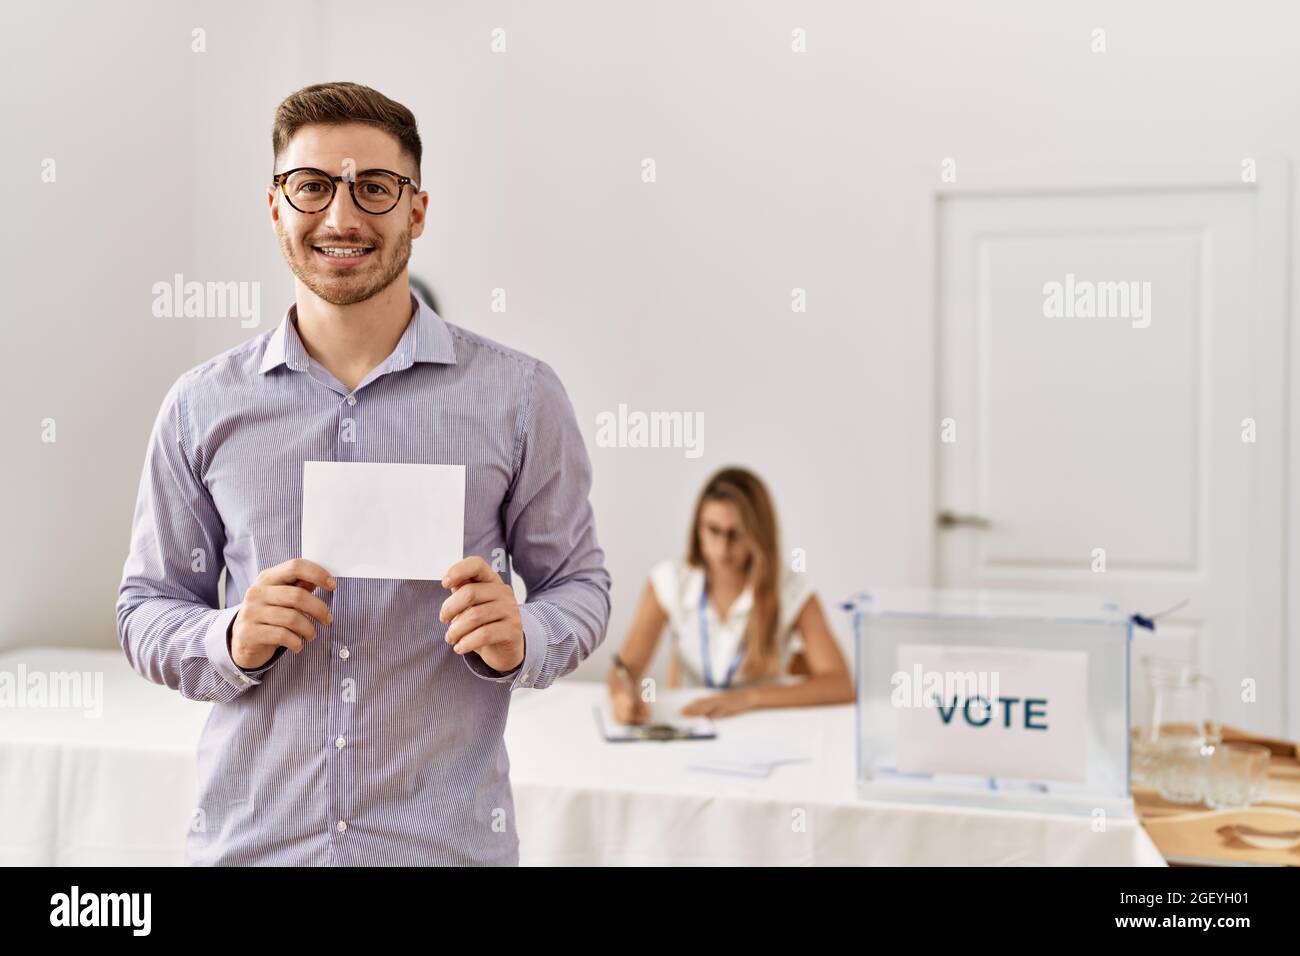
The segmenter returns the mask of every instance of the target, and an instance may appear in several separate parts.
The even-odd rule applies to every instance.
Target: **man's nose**
[[[362,225],[361,218],[362,214],[355,204],[349,188],[349,184],[345,181],[338,184],[336,195],[325,212],[325,225],[336,233],[341,235],[353,231],[359,231]]]

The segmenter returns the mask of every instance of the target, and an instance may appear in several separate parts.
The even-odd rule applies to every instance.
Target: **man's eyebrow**
[[[391,173],[398,176],[409,178],[414,183],[419,183],[419,176],[415,174],[403,173],[389,167],[375,166],[358,169],[355,174],[359,175],[368,172],[373,172],[377,171]]]
[[[358,165],[354,170],[356,174],[378,171],[393,173],[400,176],[404,176],[418,181],[419,176],[408,173],[404,173],[386,166],[370,166],[362,167]],[[315,169],[333,175],[343,175],[343,173],[334,173],[325,165],[309,162],[304,162],[294,166],[285,168],[300,169]]]

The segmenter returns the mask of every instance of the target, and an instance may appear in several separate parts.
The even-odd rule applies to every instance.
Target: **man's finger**
[[[273,605],[269,605],[263,608],[259,618],[262,623],[287,629],[292,631],[309,641],[316,637],[315,622],[304,613],[296,609]]]
[[[336,586],[335,580],[327,570],[314,562],[301,558],[296,558],[265,570],[259,576],[259,582],[263,584],[276,584],[302,586],[298,582],[306,582],[314,587],[319,587],[329,590],[334,590]]]
[[[471,651],[478,651],[487,646],[497,643],[501,643],[508,639],[505,629],[501,628],[498,623],[494,622],[474,629],[453,646],[453,650],[457,653],[463,655]]]
[[[456,615],[446,633],[446,641],[454,644],[464,636],[485,625],[504,620],[509,614],[509,605],[502,600],[473,606]]]
[[[332,623],[332,613],[326,603],[312,593],[301,588],[284,585],[276,585],[266,588],[264,599],[266,604],[294,608],[299,610],[323,624]]]
[[[287,628],[269,624],[261,624],[257,635],[258,641],[264,645],[277,646],[283,645],[297,655],[306,645],[302,637]]]
[[[447,571],[441,581],[442,586],[449,589],[454,589],[472,581],[491,582],[501,583],[501,579],[486,561],[482,557],[475,555],[465,558],[454,564]]]
[[[491,585],[476,582],[461,587],[445,600],[441,607],[439,617],[441,622],[448,623],[465,610],[477,604],[486,603],[494,598],[493,589]]]

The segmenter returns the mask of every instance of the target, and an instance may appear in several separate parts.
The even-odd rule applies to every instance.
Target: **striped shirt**
[[[193,865],[517,865],[518,845],[504,732],[511,693],[517,687],[544,688],[576,667],[603,639],[608,620],[610,584],[589,501],[591,466],[568,396],[549,365],[443,321],[414,294],[411,319],[394,351],[351,392],[308,354],[297,332],[295,305],[279,326],[183,374],[166,394],[149,440],[117,608],[118,639],[135,671],[190,698],[213,703],[198,746],[198,801],[187,837],[186,860]],[[473,652],[458,656],[446,642],[438,611],[449,594],[437,581],[340,578],[335,592],[319,591],[334,617],[297,656],[280,647],[266,666],[245,672],[232,659],[227,641],[241,598],[260,571],[300,555],[303,465],[308,460],[463,464],[466,468],[464,551],[503,569],[506,554],[529,591],[522,606],[525,658],[514,671],[499,674]],[[221,566],[227,569],[224,610],[217,603]]]

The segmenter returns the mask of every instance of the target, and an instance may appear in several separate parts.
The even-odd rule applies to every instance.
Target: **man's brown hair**
[[[273,157],[279,157],[299,128],[310,125],[340,125],[348,123],[361,123],[384,130],[398,139],[404,152],[414,160],[417,180],[420,176],[422,147],[414,114],[403,105],[366,86],[349,82],[335,82],[309,86],[291,94],[277,107],[272,134]]]

